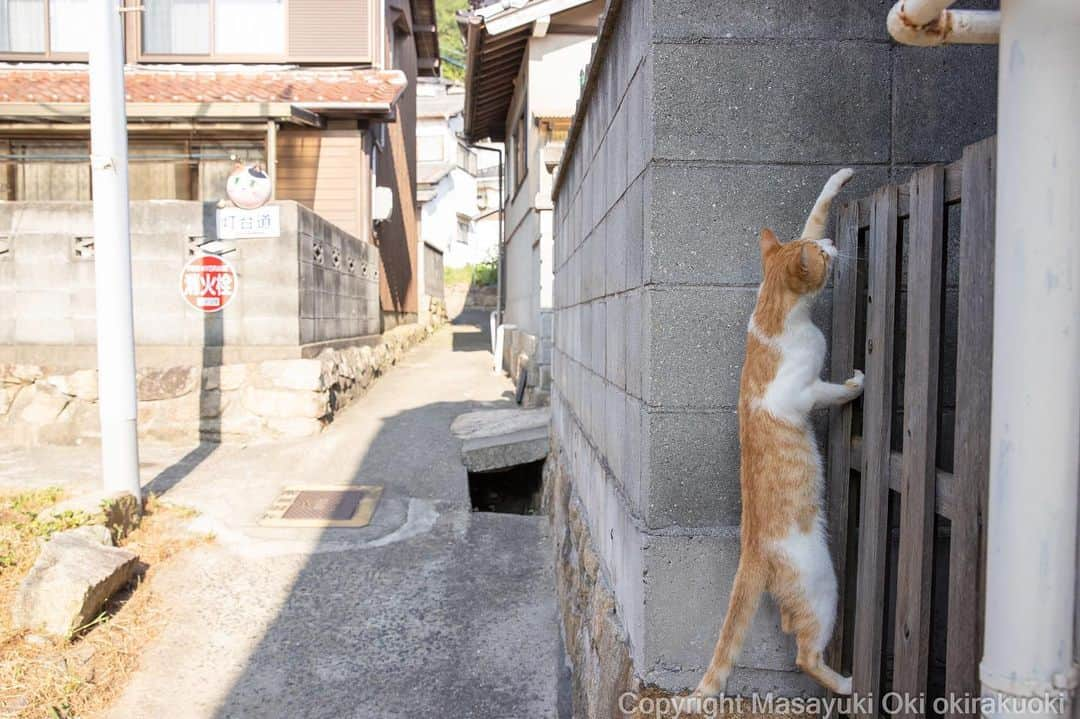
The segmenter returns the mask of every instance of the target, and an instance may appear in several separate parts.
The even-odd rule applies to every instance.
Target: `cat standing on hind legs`
[[[833,630],[838,596],[837,581],[828,549],[824,515],[822,461],[808,414],[814,409],[844,404],[862,395],[863,376],[860,371],[841,385],[820,380],[826,348],[825,337],[810,319],[810,303],[824,285],[837,251],[831,240],[823,238],[831,202],[854,172],[845,168],[829,178],[818,198],[799,239],[782,244],[771,230],[762,230],[760,244],[764,277],[748,331],[746,355],[741,377],[739,407],[742,509],[741,524],[741,553],[727,612],[712,659],[692,699],[721,694],[763,593],[771,592],[780,607],[783,631],[794,635],[798,646],[797,665],[824,686],[837,694],[851,694],[851,678],[841,675],[825,664],[822,655]]]

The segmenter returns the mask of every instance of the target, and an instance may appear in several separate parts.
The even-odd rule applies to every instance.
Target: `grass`
[[[444,285],[469,284],[476,286],[494,286],[497,282],[497,264],[493,261],[459,267],[445,267],[444,272]]]
[[[163,504],[151,495],[148,499],[141,524],[119,543],[139,554],[140,566],[133,584],[116,596],[99,616],[76,631],[71,639],[41,637],[12,627],[9,610],[16,588],[36,559],[41,541],[56,532],[87,523],[91,518],[81,513],[66,513],[47,522],[38,522],[36,515],[62,498],[62,490],[51,488],[13,494],[0,494],[0,716],[16,719],[65,719],[91,716],[103,710],[119,694],[136,665],[139,653],[169,618],[166,601],[153,592],[153,576],[179,554],[210,539],[187,531],[183,526],[195,514],[191,509]]]

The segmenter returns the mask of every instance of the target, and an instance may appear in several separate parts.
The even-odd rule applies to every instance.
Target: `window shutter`
[[[371,62],[375,16],[373,12],[373,0],[288,0],[288,51],[290,60],[296,62]]]

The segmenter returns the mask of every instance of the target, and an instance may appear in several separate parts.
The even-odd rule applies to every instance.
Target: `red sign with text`
[[[230,302],[237,292],[237,276],[231,265],[221,257],[214,255],[201,255],[190,260],[184,268],[181,275],[181,292],[186,302],[194,308],[207,313],[220,311]]]

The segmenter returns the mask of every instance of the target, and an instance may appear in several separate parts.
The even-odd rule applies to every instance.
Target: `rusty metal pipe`
[[[955,10],[949,9],[955,0],[898,0],[888,13],[887,26],[891,36],[899,43],[917,46],[936,46],[946,44],[997,44],[1000,31],[1000,15],[999,11]]]

